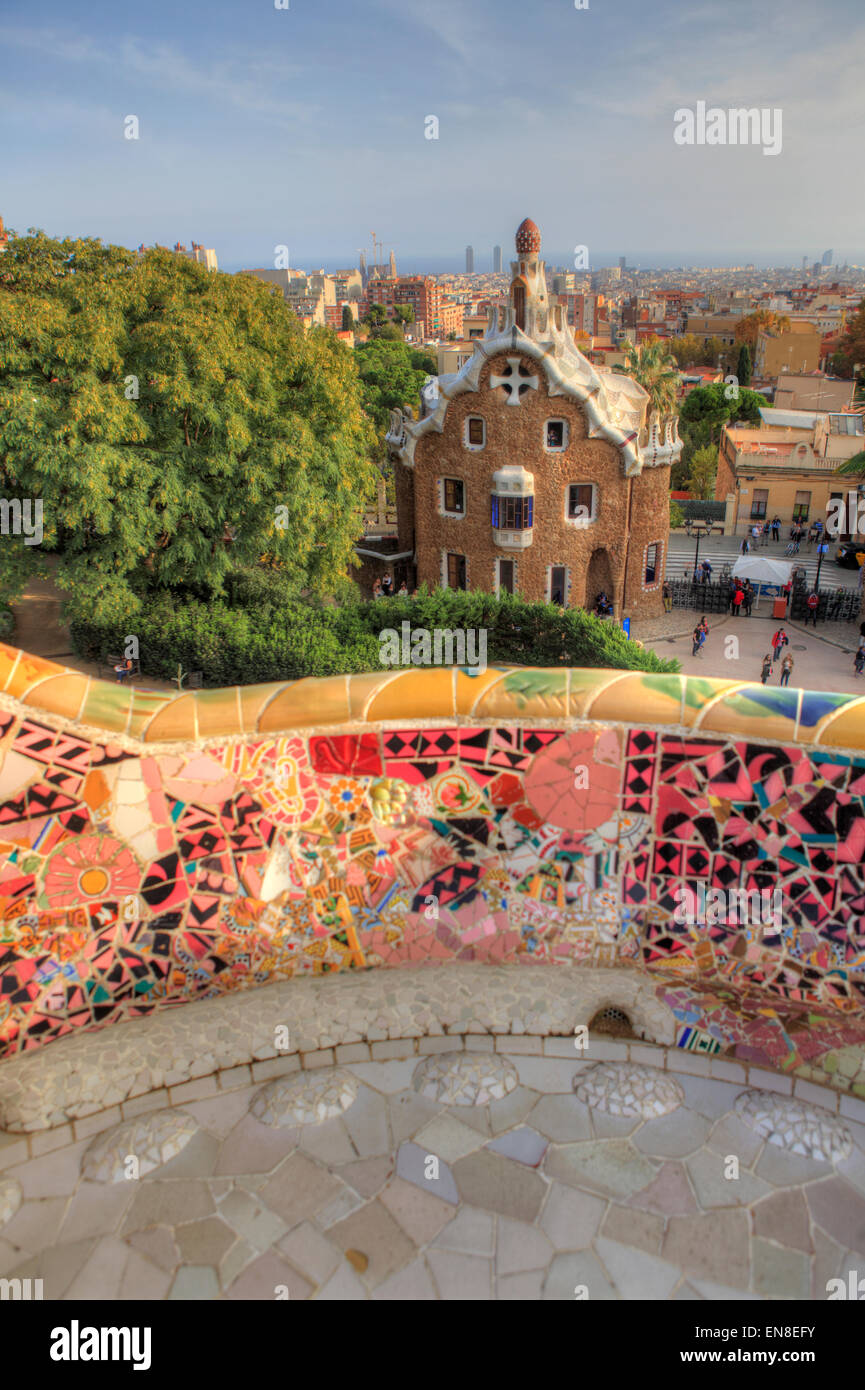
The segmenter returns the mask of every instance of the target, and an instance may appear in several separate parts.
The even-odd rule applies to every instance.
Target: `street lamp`
[[[696,544],[694,574],[694,583],[698,582],[697,578],[699,562],[699,551],[701,538],[709,535],[711,531],[711,523],[693,522],[694,529],[696,536]]]

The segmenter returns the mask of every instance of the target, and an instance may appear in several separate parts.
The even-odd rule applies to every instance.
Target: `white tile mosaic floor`
[[[585,1061],[463,1052],[449,1077],[446,1056],[348,1063],[184,1102],[179,1123],[167,1124],[163,1109],[72,1143],[58,1131],[55,1149],[4,1168],[0,1221],[0,1278],[42,1278],[45,1299],[266,1299],[399,1300],[749,1299],[826,1299],[826,1282],[860,1266],[865,1255],[865,1127],[852,1120],[832,1123],[834,1161],[794,1153],[796,1116],[786,1108],[781,1146],[764,1130],[775,1096],[765,1094],[766,1107],[734,1104],[745,1088],[706,1078],[683,1077],[676,1088],[659,1072],[666,1114],[616,1114],[616,1069],[625,1096],[652,1100],[651,1069],[598,1062],[589,1106],[572,1089],[593,1077]],[[344,1108],[317,1123],[290,1123],[323,1099]],[[117,1164],[129,1156],[131,1146],[139,1150],[138,1177],[118,1178]],[[174,1151],[168,1162],[148,1170],[161,1144]],[[821,1113],[802,1105],[801,1124],[814,1126]],[[312,1106],[304,1110],[304,1075]]]

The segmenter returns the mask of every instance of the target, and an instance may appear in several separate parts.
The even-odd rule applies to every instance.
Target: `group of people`
[[[377,578],[373,581],[372,594],[373,599],[393,596],[395,591],[398,596],[408,596],[407,584],[403,581],[398,590],[394,591],[394,582],[392,578],[389,574],[385,574],[381,579]],[[417,589],[413,593],[413,597],[417,595]]]
[[[789,638],[782,626],[774,634],[771,640],[771,649],[763,658],[761,678],[761,683],[765,685],[772,673],[776,662],[781,658],[781,671],[779,683],[782,687],[788,685],[794,665],[792,654],[788,652],[782,656],[785,647],[789,646]]]
[[[600,591],[596,597],[593,611],[597,617],[608,617],[613,615],[613,606],[608,597],[605,591]]]
[[[754,598],[754,590],[749,579],[731,578],[729,582],[727,612],[739,617],[740,612],[744,611],[745,615],[750,617]]]

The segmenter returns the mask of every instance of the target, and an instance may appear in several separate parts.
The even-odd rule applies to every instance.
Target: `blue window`
[[[510,497],[493,494],[491,500],[492,506],[491,515],[493,529],[513,530],[530,529],[533,525],[533,497]]]

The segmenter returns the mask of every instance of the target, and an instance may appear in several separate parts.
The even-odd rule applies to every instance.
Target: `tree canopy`
[[[746,344],[753,352],[760,330],[765,330],[775,333],[787,332],[791,326],[789,317],[763,308],[743,317],[735,327],[734,336],[737,343]]]
[[[408,404],[418,414],[421,388],[427,376],[436,374],[438,368],[433,358],[428,354],[412,348],[404,342],[376,337],[356,347],[355,353],[362,390],[363,407],[375,426],[376,433],[381,439],[389,426],[391,410]]]
[[[353,557],[353,543],[362,530],[362,498],[374,489],[370,425],[364,414],[353,354],[326,329],[303,330],[281,297],[251,277],[215,273],[162,249],[136,255],[94,239],[61,241],[35,231],[12,239],[0,265],[0,471],[4,497],[42,500],[43,544],[26,546],[26,537],[6,536],[0,551],[0,595],[14,597],[50,551],[57,556],[56,580],[70,595],[70,610],[108,618],[147,592],[187,585],[218,595],[229,570],[269,554],[297,587],[324,594],[338,585]]]

